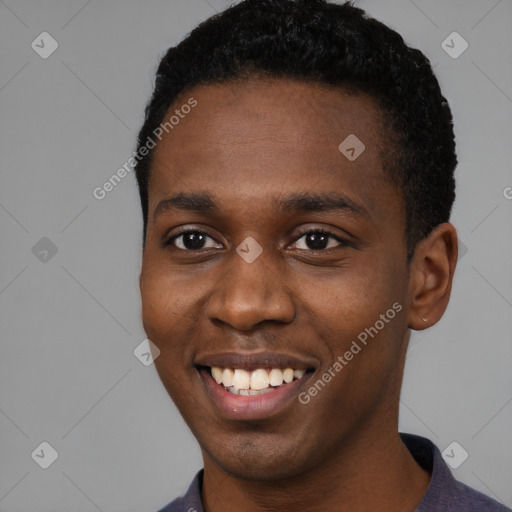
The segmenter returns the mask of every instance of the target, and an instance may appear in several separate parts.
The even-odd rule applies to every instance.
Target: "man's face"
[[[398,401],[408,329],[406,320],[408,276],[402,196],[383,173],[381,155],[387,142],[379,130],[378,113],[372,102],[363,96],[349,96],[336,90],[284,80],[256,81],[197,87],[176,102],[166,119],[193,95],[198,104],[164,137],[155,150],[149,189],[149,217],[141,278],[143,321],[148,338],[162,351],[154,363],[161,379],[200,444],[206,460],[241,478],[268,480],[300,473],[349,448],[356,439],[372,439],[381,429],[396,428]],[[254,387],[266,386],[265,375],[283,383],[241,396],[228,391],[212,377],[211,366],[229,370],[221,374],[229,381],[232,370],[238,370],[235,385],[246,390],[248,374],[255,370]],[[353,162],[337,146],[352,133],[366,146]],[[290,384],[283,381],[285,368],[299,370]],[[324,386],[317,384],[317,392],[308,392],[323,375]],[[192,200],[191,195],[208,195],[208,200]],[[395,303],[395,314],[387,313]],[[344,355],[352,348],[353,357]]]

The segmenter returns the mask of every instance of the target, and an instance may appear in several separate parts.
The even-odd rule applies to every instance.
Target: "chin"
[[[312,457],[307,455],[302,449],[287,443],[287,447],[282,441],[271,443],[264,438],[269,434],[243,434],[238,441],[233,442],[233,436],[230,436],[230,445],[228,449],[218,445],[203,447],[203,455],[209,459],[226,473],[235,478],[250,481],[275,481],[290,478],[303,472],[311,465]]]

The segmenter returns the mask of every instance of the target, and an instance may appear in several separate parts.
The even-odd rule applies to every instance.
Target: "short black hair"
[[[399,34],[348,2],[341,5],[321,0],[245,0],[199,24],[178,46],[169,49],[159,64],[153,93],[145,112],[145,120],[138,136],[138,151],[145,145],[179,95],[201,84],[217,84],[259,76],[291,79],[303,82],[336,87],[352,94],[364,94],[373,99],[382,116],[381,131],[387,147],[382,156],[384,169],[391,180],[401,188],[404,200],[408,257],[413,256],[415,245],[441,223],[448,222],[455,197],[454,171],[457,163],[451,110],[441,91],[428,59],[419,50],[408,47]],[[148,217],[148,187],[153,150],[137,160],[135,167],[143,214],[145,243]]]

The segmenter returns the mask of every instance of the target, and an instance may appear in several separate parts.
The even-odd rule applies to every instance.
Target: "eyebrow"
[[[368,215],[368,211],[361,205],[349,198],[343,195],[331,193],[323,193],[319,194],[311,193],[299,193],[275,200],[275,206],[278,211],[286,213],[319,212],[347,211],[359,215]],[[176,210],[203,212],[214,212],[220,209],[213,196],[205,192],[199,193],[185,193],[181,192],[170,197],[164,199],[160,201],[155,209],[153,216],[155,222],[157,217],[169,211]]]
[[[368,215],[368,211],[361,205],[346,196],[334,193],[327,193],[317,194],[305,193],[303,194],[295,194],[277,200],[277,207],[281,210],[288,213],[315,212],[321,213],[344,210],[361,215]]]
[[[207,193],[179,193],[167,198],[161,200],[156,207],[153,216],[155,222],[157,217],[171,210],[178,210],[206,212],[218,209],[216,203],[211,195]]]

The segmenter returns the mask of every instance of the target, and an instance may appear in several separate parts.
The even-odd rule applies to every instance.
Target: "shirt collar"
[[[438,509],[440,503],[445,503],[455,495],[458,483],[455,479],[437,447],[429,439],[414,435],[401,433],[400,437],[419,465],[425,470],[431,474],[431,480],[426,492],[416,510],[416,512],[428,512]]]

